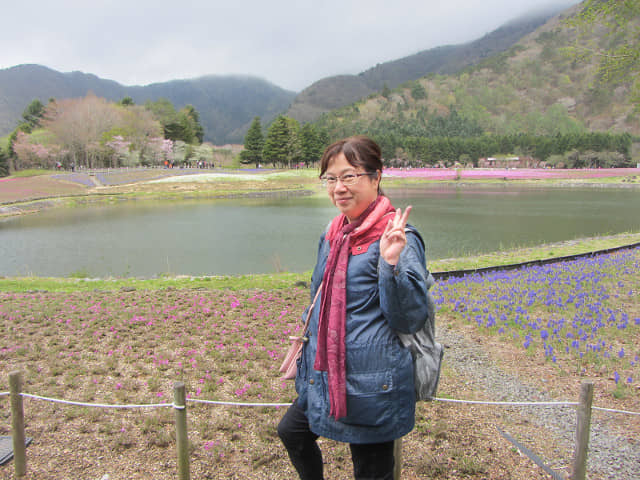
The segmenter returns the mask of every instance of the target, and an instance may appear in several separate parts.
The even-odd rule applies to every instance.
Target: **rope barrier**
[[[463,400],[440,398],[435,398],[432,400],[436,401],[454,403],[479,404],[490,405],[517,406],[576,406],[580,404],[577,402],[514,402],[492,401],[485,401]]]
[[[65,400],[24,393],[20,393],[21,396],[29,398],[57,403],[79,406],[102,408],[127,409],[140,408],[155,408],[172,407],[179,410],[185,409],[186,405],[176,405],[172,403],[142,404],[108,404],[90,403]],[[520,402],[465,400],[435,397],[431,400],[446,403],[454,403],[484,405],[515,406],[578,406],[578,402]],[[186,402],[223,406],[252,407],[288,407],[292,403],[231,402],[188,398]],[[625,410],[612,409],[593,406],[592,409],[608,412],[635,415],[640,415],[640,412],[636,412]],[[0,392],[0,396],[4,396],[9,395],[9,392]]]
[[[190,402],[207,404],[227,406],[255,407],[284,407],[291,406],[293,403],[254,403],[232,402],[214,401],[210,400],[192,399],[186,399]]]
[[[607,408],[591,406],[592,410],[598,410],[603,411],[616,413],[620,413],[634,415],[640,415],[640,412],[636,412],[624,410],[609,409]]]
[[[170,407],[177,409],[184,409],[186,406],[179,406],[171,403],[149,404],[126,405],[118,404],[98,404],[64,400],[30,394],[24,393],[19,394],[24,397],[58,403],[79,406],[103,408],[118,408],[122,409],[137,408],[147,408]]]

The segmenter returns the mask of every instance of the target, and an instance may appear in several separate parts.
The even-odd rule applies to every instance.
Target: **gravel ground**
[[[449,366],[462,374],[474,383],[474,387],[487,392],[487,399],[493,401],[533,402],[544,401],[570,401],[574,402],[578,400],[555,399],[536,388],[526,384],[516,375],[506,372],[495,364],[481,346],[450,330],[443,326],[439,326],[437,334],[438,340],[446,346],[445,361]],[[612,422],[616,420],[620,421],[620,415],[594,411],[592,415],[588,457],[587,478],[592,479],[636,480],[640,478],[640,442],[637,437],[631,433],[626,436],[615,432]],[[576,421],[576,407],[495,407],[504,409],[505,418],[512,413],[515,408],[542,432],[549,432],[562,446],[566,452],[571,452],[569,458],[565,458],[560,469],[552,460],[544,462],[563,475],[569,471],[575,443]],[[537,456],[541,454],[532,449]]]

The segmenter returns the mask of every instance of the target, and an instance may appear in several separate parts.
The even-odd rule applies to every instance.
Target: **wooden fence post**
[[[571,480],[585,480],[586,476],[587,459],[591,417],[594,384],[591,382],[582,383],[577,416],[576,445],[575,450],[572,475]]]
[[[190,480],[189,461],[189,441],[187,431],[187,420],[186,401],[185,386],[184,382],[179,381],[174,383],[174,404],[176,424],[176,438],[178,462],[178,471],[180,480]]]
[[[401,476],[402,462],[402,438],[394,440],[394,467],[393,480],[400,480]]]
[[[12,439],[15,473],[16,478],[22,478],[26,476],[26,448],[25,441],[24,418],[23,403],[21,394],[22,384],[22,377],[20,371],[14,371],[9,374],[10,397],[10,401],[12,421]]]

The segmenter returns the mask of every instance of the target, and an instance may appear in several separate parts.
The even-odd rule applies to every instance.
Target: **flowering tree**
[[[60,150],[57,145],[48,146],[41,142],[34,141],[33,136],[18,130],[16,138],[13,143],[13,149],[16,157],[15,164],[15,169],[40,168],[53,168],[59,159]]]
[[[163,165],[165,161],[170,162],[174,161],[173,156],[174,143],[172,140],[163,138],[159,136],[157,137],[150,138],[147,144],[147,151],[148,157],[152,164],[157,165]]]
[[[115,135],[110,140],[105,143],[105,146],[109,148],[113,151],[112,160],[112,167],[120,166],[127,163],[127,160],[129,157],[131,142],[126,140],[120,135]]]
[[[35,167],[51,168],[58,161],[80,167],[93,168],[160,164],[167,160],[173,160],[174,142],[164,138],[163,127],[150,110],[144,107],[129,104],[113,103],[89,93],[85,98],[66,99],[49,102],[40,118],[40,124],[33,124],[42,128],[15,131],[11,138],[11,152],[15,154],[16,169]]]
[[[157,164],[161,163],[161,149],[160,144],[164,141],[162,127],[159,121],[154,118],[153,113],[141,106],[130,106],[126,107],[119,106],[117,109],[119,116],[119,130],[126,140],[131,141],[130,151],[137,153],[136,163],[140,163],[146,165]]]

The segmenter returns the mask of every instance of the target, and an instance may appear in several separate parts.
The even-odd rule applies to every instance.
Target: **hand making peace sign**
[[[380,240],[380,254],[386,262],[392,265],[397,265],[399,257],[407,242],[405,231],[407,220],[412,208],[411,206],[407,206],[403,215],[400,208],[396,209],[394,218],[390,219]]]

